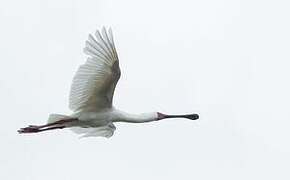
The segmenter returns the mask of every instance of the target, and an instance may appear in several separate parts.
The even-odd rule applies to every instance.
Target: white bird
[[[176,115],[168,115],[158,112],[145,113],[136,115],[127,113],[114,108],[112,104],[114,91],[121,74],[119,65],[119,61],[115,46],[111,28],[107,31],[104,27],[101,32],[101,33],[97,30],[94,38],[90,33],[85,45],[84,52],[89,56],[85,64],[81,65],[78,70],[73,79],[69,99],[69,107],[74,113],[70,115],[50,114],[47,124],[39,126],[31,125],[25,128],[18,130],[19,133],[33,133],[56,129],[71,128],[74,132],[84,135],[81,137],[96,136],[111,137],[116,129],[113,123],[117,122],[140,123],[162,120],[168,118],[185,118],[195,120],[199,118],[198,114]]]

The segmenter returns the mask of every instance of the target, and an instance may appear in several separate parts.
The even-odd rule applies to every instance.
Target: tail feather
[[[70,119],[71,117],[66,115],[56,114],[50,114],[48,119],[48,123],[54,123],[54,122],[66,119]]]

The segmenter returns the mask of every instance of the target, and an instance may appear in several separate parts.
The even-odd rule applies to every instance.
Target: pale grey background
[[[0,35],[1,131],[0,179],[42,180],[109,179],[143,180],[154,179],[226,179],[289,179],[289,164],[290,156],[289,133],[290,119],[289,50],[290,46],[289,1],[241,0],[208,0],[188,1],[148,0],[144,1],[128,0],[98,0],[53,0],[49,1],[29,0],[0,0]],[[111,139],[97,138],[80,139],[67,129],[31,135],[18,135],[15,130],[29,124],[42,124],[46,122],[49,113],[70,113],[67,104],[71,80],[78,66],[85,62],[85,56],[82,52],[87,35],[103,25],[111,26],[114,32],[122,73],[115,95],[114,104],[119,108],[133,113],[159,111],[166,113],[183,113],[198,112],[201,117],[199,121],[188,121],[180,119],[144,124],[117,124],[117,130]]]

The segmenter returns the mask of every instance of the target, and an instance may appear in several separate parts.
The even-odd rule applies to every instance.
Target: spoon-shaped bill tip
[[[189,115],[184,115],[184,118],[191,119],[191,120],[195,120],[199,119],[199,115],[197,114],[187,114]]]

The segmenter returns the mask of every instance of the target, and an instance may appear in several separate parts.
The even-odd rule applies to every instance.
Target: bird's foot
[[[66,127],[66,125],[64,124],[68,123],[79,120],[76,118],[72,118],[70,119],[65,119],[43,125],[38,126],[36,125],[29,125],[28,127],[22,128],[19,130],[18,129],[18,133],[35,133],[43,131],[51,130],[56,129],[61,129]]]
[[[22,127],[19,131],[18,129],[18,133],[36,133],[41,131],[41,130],[39,126],[30,125],[30,126],[23,128]]]
[[[25,128],[20,128],[22,129],[18,130],[18,133],[35,133],[49,130],[58,129],[62,129],[66,127],[64,126],[58,126],[46,128],[42,128],[42,126],[29,126]]]

